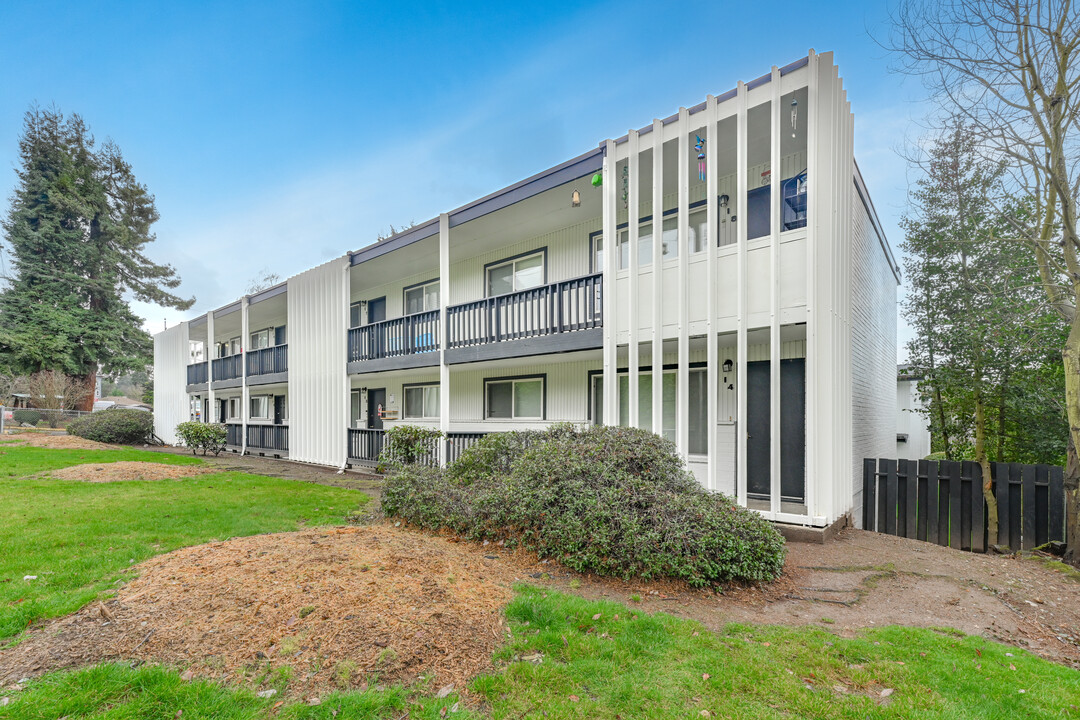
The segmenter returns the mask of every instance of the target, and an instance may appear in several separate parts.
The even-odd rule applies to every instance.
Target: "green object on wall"
[[[592,178],[591,183],[594,187],[598,187],[602,185],[602,173],[596,173]]]

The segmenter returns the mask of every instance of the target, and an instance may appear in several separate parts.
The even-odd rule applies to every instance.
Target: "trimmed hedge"
[[[13,421],[19,424],[27,424],[35,427],[43,418],[43,413],[32,409],[18,409],[13,411],[12,416]]]
[[[193,454],[197,454],[197,450],[201,449],[204,456],[210,451],[216,456],[226,448],[227,438],[227,430],[223,424],[214,424],[188,421],[178,424],[176,428],[177,434],[183,445],[192,449]]]
[[[76,419],[67,424],[67,432],[93,441],[116,444],[141,444],[149,441],[153,433],[153,414],[143,411],[109,408]]]
[[[399,467],[388,476],[382,498],[384,512],[425,528],[448,529],[475,540],[499,540],[533,550],[543,557],[555,558],[572,569],[625,578],[679,578],[696,587],[728,581],[771,581],[781,573],[786,548],[781,534],[757,513],[738,506],[729,497],[705,491],[686,469],[673,444],[650,432],[629,428],[599,426],[581,430],[562,424],[544,432],[490,434],[481,440],[445,471],[416,465]]]

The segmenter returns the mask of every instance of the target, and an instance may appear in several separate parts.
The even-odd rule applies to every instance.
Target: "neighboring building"
[[[897,397],[896,458],[921,460],[931,454],[931,435],[926,419],[920,412],[924,406],[918,388],[918,384],[922,377],[916,374],[911,373],[906,365],[897,365]]]
[[[235,449],[336,466],[375,462],[385,428],[404,422],[440,428],[448,435],[442,457],[451,459],[483,433],[546,426],[553,422],[629,424],[658,431],[673,441],[702,486],[729,494],[773,520],[821,526],[861,511],[861,459],[893,453],[897,266],[853,158],[854,119],[831,54],[810,56],[704,102],[450,212],[158,334],[155,338],[155,413],[158,435],[172,441],[176,423],[193,417],[226,422]]]

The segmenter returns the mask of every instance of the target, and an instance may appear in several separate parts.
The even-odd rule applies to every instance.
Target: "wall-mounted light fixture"
[[[727,373],[732,371],[733,367],[733,363],[730,358],[725,360],[722,366],[723,372]]]
[[[572,207],[580,207],[581,203],[581,199],[580,192],[576,189],[572,191],[571,202]]]

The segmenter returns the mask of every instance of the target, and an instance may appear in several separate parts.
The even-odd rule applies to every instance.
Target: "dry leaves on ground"
[[[100,483],[145,480],[163,480],[187,478],[214,472],[212,468],[197,466],[131,461],[120,461],[109,463],[87,463],[49,471],[43,474],[54,479],[73,480]]]

